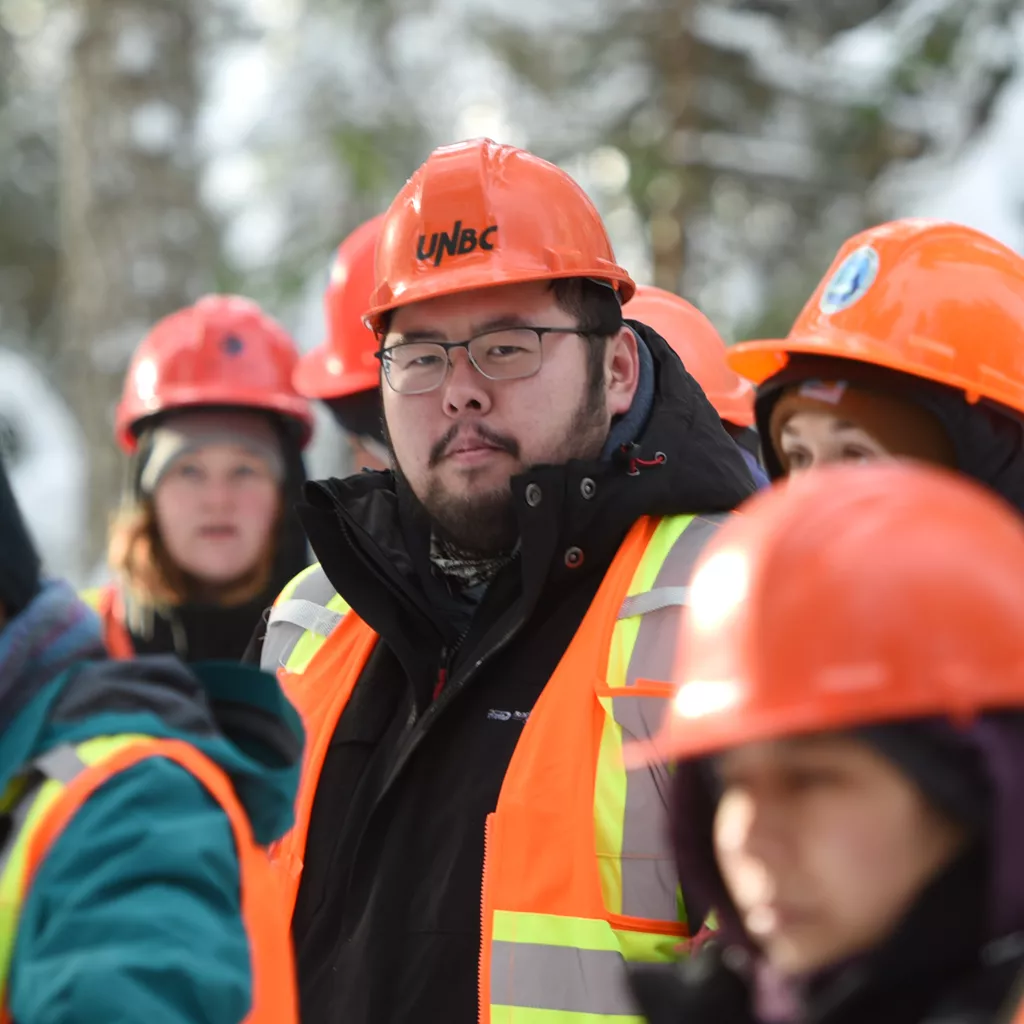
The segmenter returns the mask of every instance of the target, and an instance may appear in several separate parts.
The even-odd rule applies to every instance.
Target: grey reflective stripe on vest
[[[35,759],[32,764],[46,779],[60,782],[65,785],[69,784],[73,779],[88,767],[80,757],[75,747],[69,744],[60,744]]]
[[[678,615],[675,609],[675,602],[664,604],[652,597],[652,608],[649,612],[631,613],[644,615],[626,675],[626,686],[633,686],[638,679],[667,679],[674,662],[678,632]],[[679,591],[687,589],[693,568],[707,543],[730,514],[726,513],[695,517],[680,536],[666,558],[649,593],[657,595],[665,592],[676,597]],[[627,599],[624,606],[631,601],[639,602],[647,594],[640,594]]]
[[[0,876],[5,871],[19,835],[23,829],[41,788],[48,781],[56,781],[66,785],[87,768],[74,747],[68,744],[60,744],[31,762],[32,775],[30,783],[15,805],[8,813],[10,824],[7,837],[0,851]]]
[[[627,772],[625,777],[626,791],[622,829],[621,863],[622,915],[668,922],[679,920],[677,867],[669,831],[665,826],[669,805],[670,777],[667,765],[656,764]],[[612,699],[614,719],[622,729],[624,742],[648,738],[656,734],[669,701],[658,697],[627,695]]]
[[[626,673],[627,687],[611,700],[615,720],[622,730],[623,742],[649,740],[658,732],[669,698],[630,695],[630,689],[639,679],[670,680],[677,651],[680,619],[676,608],[685,603],[692,571],[703,549],[729,515],[695,517],[673,545],[650,590],[627,599],[620,614],[644,615]],[[627,772],[621,855],[622,911],[624,915],[669,922],[678,920],[678,877],[669,832],[664,826],[668,811],[670,779],[667,766],[654,765]]]
[[[490,1002],[498,1005],[608,1016],[613,1015],[634,1016],[639,1012],[628,989],[623,957],[618,953],[545,945],[496,941],[492,945]]]
[[[279,613],[279,607],[274,607],[268,619],[267,632],[263,643],[260,665],[263,670],[273,673],[287,664],[289,658],[302,636],[309,628],[302,612],[291,619]],[[314,605],[328,616],[336,614],[325,607],[337,593],[323,571],[318,565],[301,580],[286,601],[281,602],[280,608]],[[296,617],[303,617],[302,621],[296,621]],[[328,620],[324,619],[319,623],[324,624]]]
[[[305,630],[326,638],[340,622],[344,616],[327,608],[316,604],[308,600],[293,598],[274,607],[268,618],[268,629],[276,623],[285,623],[298,626]]]
[[[679,607],[687,605],[689,594],[689,587],[680,586],[678,587],[662,587],[628,597],[622,603],[618,616],[620,620],[649,614],[652,612],[672,607]]]

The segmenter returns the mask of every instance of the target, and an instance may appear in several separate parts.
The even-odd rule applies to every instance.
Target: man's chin
[[[510,468],[508,458],[500,460],[493,460],[481,465],[458,465],[446,466],[438,478],[441,487],[446,494],[455,499],[468,502],[487,499],[490,495],[502,495],[507,496],[511,493],[510,482],[513,475],[522,471],[521,467]]]
[[[487,486],[483,484],[473,487],[434,489],[423,504],[439,533],[458,546],[484,554],[497,553],[513,547],[519,531],[506,476],[502,486]]]

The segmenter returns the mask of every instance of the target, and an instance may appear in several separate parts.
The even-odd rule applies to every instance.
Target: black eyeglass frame
[[[379,348],[373,355],[381,362],[388,385],[397,394],[411,395],[428,394],[442,387],[452,368],[451,352],[455,349],[464,348],[470,363],[477,372],[486,379],[495,381],[528,379],[540,372],[543,365],[543,341],[546,336],[552,334],[566,334],[575,335],[589,339],[599,336],[593,332],[571,327],[540,327],[528,325],[509,325],[491,328],[462,341],[448,342],[431,339],[399,342],[393,345]],[[515,377],[493,377],[483,371],[474,358],[469,347],[472,343],[483,337],[517,330],[522,331],[529,331],[537,335],[540,348],[540,360],[536,368],[531,373]],[[404,347],[425,344],[434,345],[444,350],[447,360],[447,367],[436,385],[421,391],[398,391],[391,382],[389,370],[389,354]]]

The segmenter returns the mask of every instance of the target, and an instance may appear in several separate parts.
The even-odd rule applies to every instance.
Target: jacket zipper
[[[485,663],[502,650],[523,626],[526,618],[520,618],[502,637],[498,642],[480,656],[477,660],[467,671],[448,682],[437,698],[426,710],[415,725],[414,734],[377,795],[377,803],[385,795],[421,742],[430,723],[454,698],[468,683]],[[447,668],[444,676],[447,680]]]
[[[490,1015],[489,1011],[490,997],[485,1008],[483,994],[485,990],[485,974],[488,967],[485,951],[494,943],[488,941],[487,928],[488,924],[487,915],[487,874],[491,840],[492,822],[494,815],[490,813],[485,821],[483,865],[481,879],[481,936],[478,963],[478,1014],[479,1024],[487,1024]]]

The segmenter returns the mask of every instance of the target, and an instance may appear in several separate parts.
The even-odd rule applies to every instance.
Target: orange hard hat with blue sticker
[[[959,224],[908,218],[872,228],[846,242],[786,338],[745,342],[728,349],[728,364],[741,375],[759,385],[784,368],[792,355],[803,354],[834,357],[874,364],[961,390],[969,402],[987,399],[1024,413],[1024,258],[980,231]]]

